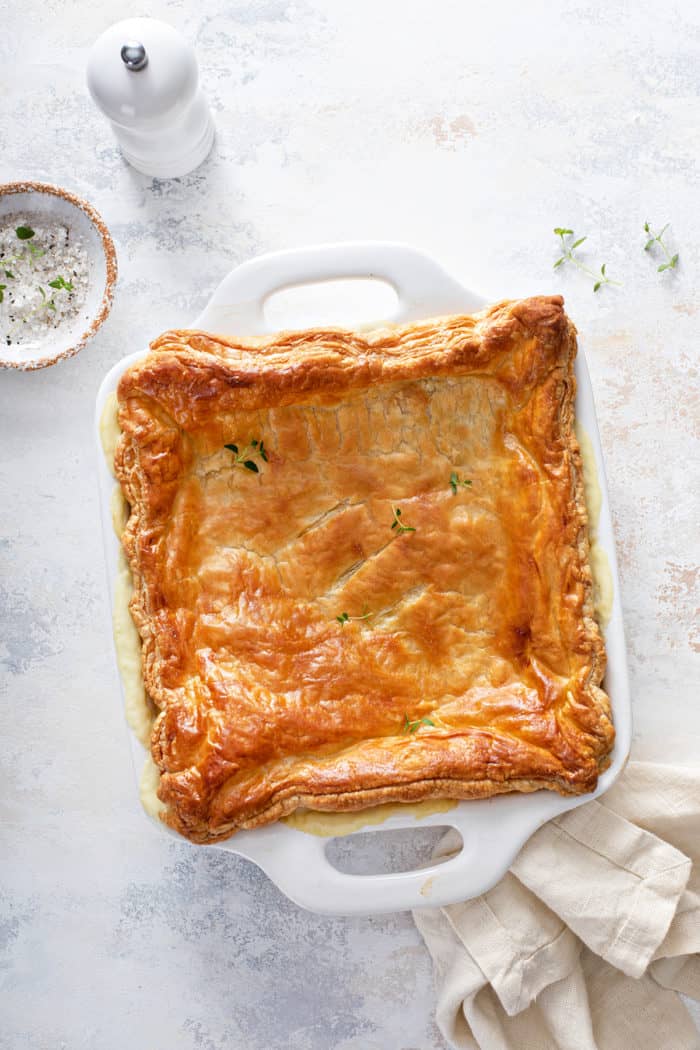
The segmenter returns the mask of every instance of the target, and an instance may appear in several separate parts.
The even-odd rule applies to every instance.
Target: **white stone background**
[[[186,326],[230,267],[261,252],[335,239],[397,239],[427,250],[458,278],[493,298],[562,291],[585,344],[596,396],[620,558],[636,723],[635,753],[671,759],[697,757],[700,732],[698,693],[698,287],[699,7],[691,0],[588,3],[583,0],[490,2],[211,0],[113,4],[107,0],[4,0],[0,41],[0,179],[37,178],[63,185],[94,202],[112,230],[121,271],[114,309],[95,341],[79,356],[43,373],[0,375],[2,761],[0,1046],[5,1050],[171,1050],[436,1050],[445,1046],[434,1024],[430,963],[408,914],[366,919],[320,918],[291,905],[254,867],[230,854],[196,849],[155,834],[138,809],[112,653],[95,478],[92,409],[97,386],[109,366],[167,327]],[[145,13],[168,20],[194,41],[218,131],[213,154],[196,173],[174,182],[156,182],[128,168],[83,85],[90,43],[117,17]],[[558,223],[589,236],[587,258],[625,283],[594,295],[582,274],[552,268]],[[668,238],[682,258],[678,271],[661,276],[642,249],[644,220],[672,223]]]

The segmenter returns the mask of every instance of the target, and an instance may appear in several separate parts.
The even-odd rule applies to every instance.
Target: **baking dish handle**
[[[265,319],[264,304],[269,296],[282,289],[311,283],[352,278],[377,279],[389,283],[398,295],[398,308],[392,316],[377,321],[396,323],[452,313],[476,310],[484,306],[484,300],[458,283],[431,258],[414,249],[399,243],[385,242],[353,242],[341,244],[328,244],[260,256],[242,264],[230,272],[219,285],[205,309],[191,327],[244,336],[256,336],[274,331]]]
[[[538,792],[536,810],[523,814],[519,796],[505,795],[496,798],[470,801],[470,806],[420,819],[420,826],[455,827],[462,837],[462,849],[445,861],[414,870],[389,874],[361,875],[341,872],[331,864],[326,852],[329,839],[317,837],[281,824],[240,833],[222,846],[246,857],[260,866],[285,894],[302,907],[325,914],[370,914],[439,906],[475,897],[491,888],[506,872],[522,846],[536,829],[557,813],[580,803],[580,798],[573,798],[563,805],[560,797]],[[404,818],[394,818],[379,829],[366,829],[369,834],[381,834],[383,829],[416,827],[415,819],[408,815]]]

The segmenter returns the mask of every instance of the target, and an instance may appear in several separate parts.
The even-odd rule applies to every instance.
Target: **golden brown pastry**
[[[145,686],[159,710],[151,742],[168,824],[196,842],[210,842],[277,819],[296,808],[349,811],[387,801],[477,797],[547,788],[566,794],[588,793],[607,764],[614,737],[608,698],[600,689],[605,651],[593,610],[580,455],[573,431],[575,331],[558,296],[503,302],[472,316],[450,316],[364,334],[334,329],[286,332],[265,340],[231,340],[192,331],[167,332],[120,381],[116,470],[131,510],[123,541],[136,585],[131,610],[141,636]]]

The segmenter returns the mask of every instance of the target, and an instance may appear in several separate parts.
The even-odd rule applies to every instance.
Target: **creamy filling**
[[[124,553],[120,546],[118,570],[114,593],[113,630],[119,670],[122,678],[127,722],[139,741],[149,750],[150,736],[156,712],[146,693],[141,671],[141,642],[129,610],[129,603],[133,590],[133,579]],[[447,812],[457,805],[457,800],[441,799],[414,803],[387,804],[349,813],[322,812],[300,809],[283,819],[286,824],[298,830],[321,837],[335,837],[380,824],[395,815],[410,815],[417,819],[431,814]],[[612,575],[607,554],[598,542],[597,535],[602,499],[593,447],[587,432],[577,424],[576,431],[583,462],[585,499],[589,517],[590,560],[594,586],[595,615],[603,628],[609,622],[614,595]],[[117,416],[117,394],[111,394],[107,400],[100,421],[100,437],[106,459],[112,474],[115,448],[120,432]],[[157,796],[159,772],[149,752],[144,765],[140,781],[140,799],[144,809],[150,816],[157,818],[166,808]],[[128,506],[118,484],[113,491],[111,501],[112,524],[119,539],[128,519]]]
[[[349,813],[320,812],[311,810],[299,809],[282,819],[284,823],[298,830],[321,837],[333,837],[361,830],[366,827],[379,825],[391,817],[409,815],[417,820],[423,817],[438,813],[448,812],[458,805],[458,800],[446,799],[431,799],[416,803],[406,803],[384,804]]]
[[[118,417],[118,402],[116,392],[111,392],[106,399],[100,419],[99,430],[101,443],[106,462],[111,474],[115,477],[114,468],[114,459],[117,442],[121,432]]]
[[[584,484],[584,494],[589,520],[590,563],[593,580],[594,605],[597,619],[601,627],[605,628],[609,622],[612,612],[614,592],[612,573],[607,553],[600,544],[598,538],[598,530],[602,500],[594,451],[590,437],[583,427],[576,422],[575,428],[583,462]]]
[[[144,810],[150,816],[157,819],[167,808],[163,802],[159,799],[157,793],[160,777],[160,772],[149,753],[145,760],[139,781],[139,797]]]

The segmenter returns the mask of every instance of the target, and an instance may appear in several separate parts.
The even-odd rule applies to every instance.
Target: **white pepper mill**
[[[196,168],[207,156],[213,143],[214,129],[208,106],[199,86],[198,67],[193,48],[173,27],[159,20],[148,18],[130,18],[114,24],[97,39],[90,52],[87,68],[87,84],[92,98],[109,120],[126,159],[140,172],[161,179],[181,177]]]

